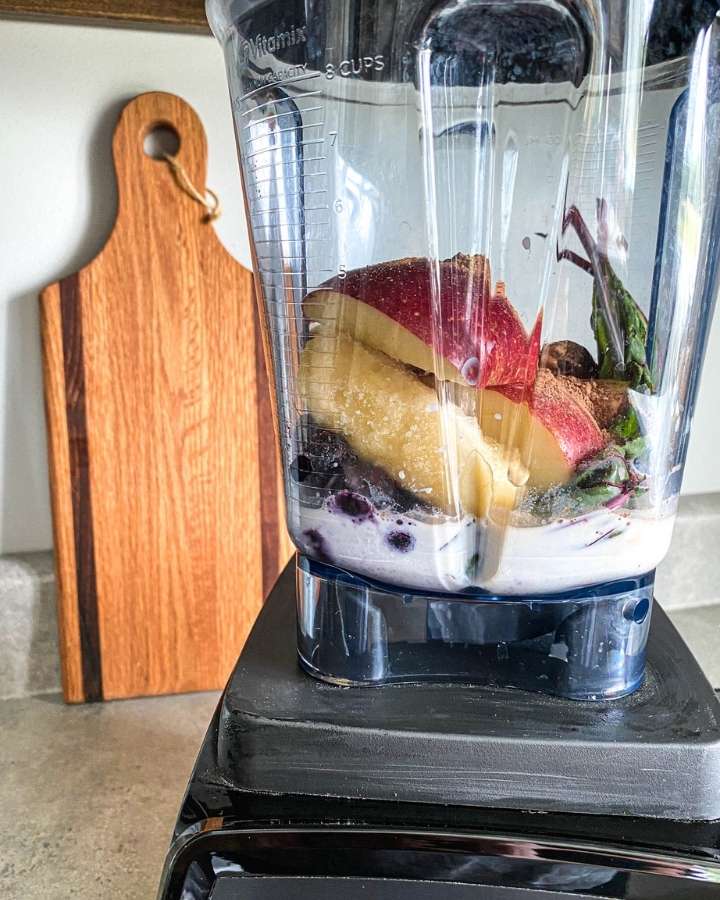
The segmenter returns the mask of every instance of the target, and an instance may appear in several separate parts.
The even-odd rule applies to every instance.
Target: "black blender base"
[[[719,705],[696,664],[662,611],[657,609],[650,644],[650,669],[646,685],[632,697],[601,703],[582,703],[509,689],[437,684],[342,688],[317,681],[300,671],[295,655],[294,566],[289,565],[260,616],[206,734],[183,804],[161,880],[159,900],[302,900],[380,898],[399,900],[501,900],[592,897],[638,900],[720,900],[720,793],[718,789]]]
[[[404,881],[381,879],[333,878],[310,878],[302,879],[282,877],[241,878],[226,877],[219,879],[210,900],[237,900],[241,895],[244,900],[337,900],[431,900],[481,900],[477,886],[471,884]],[[571,900],[571,894],[554,891],[528,894],[528,889],[497,886],[482,886],[482,900],[533,900],[533,896],[542,900]]]
[[[344,688],[319,682],[301,671],[296,658],[295,563],[289,563],[261,613],[231,679],[220,709],[217,763],[239,790],[378,800],[393,800],[532,810],[709,821],[720,819],[720,703],[679,634],[658,605],[653,613],[644,686],[630,696],[607,702],[582,703],[509,688],[452,684],[394,685],[366,688]]]

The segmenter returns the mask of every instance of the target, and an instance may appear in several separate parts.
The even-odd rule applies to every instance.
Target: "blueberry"
[[[346,464],[354,462],[357,458],[347,443],[337,434],[329,430],[319,428],[313,424],[308,423],[306,436],[304,442],[304,452],[310,460],[314,472],[335,473]]]
[[[303,536],[306,540],[306,552],[319,561],[329,563],[332,561],[327,549],[325,540],[318,530],[314,529],[309,529],[303,532]]]
[[[412,551],[415,545],[415,538],[407,532],[401,531],[393,531],[388,535],[386,539],[389,545],[399,552],[406,553]]]
[[[361,499],[370,506],[348,504],[341,500],[336,509],[356,519],[369,518],[375,511],[390,510],[394,513],[406,513],[418,509],[428,510],[432,508],[425,501],[405,489],[380,467],[372,465],[359,459],[348,443],[338,433],[320,427],[309,417],[303,417],[297,431],[295,441],[298,452],[291,464],[291,477],[299,488],[298,495],[301,504],[318,509],[330,495],[343,491]]]
[[[373,508],[370,502],[365,498],[359,494],[349,491],[341,491],[334,496],[332,503],[333,507],[338,511],[347,515],[357,521],[361,521],[370,518],[373,514]]]

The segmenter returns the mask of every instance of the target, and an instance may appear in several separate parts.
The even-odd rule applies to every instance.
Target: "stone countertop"
[[[219,695],[210,693],[66,707],[56,694],[0,701],[0,806],[3,816],[3,854],[0,860],[0,895],[6,900],[95,900],[99,897],[147,900],[154,898],[165,853],[180,801],[200,743]],[[672,611],[671,616],[702,663],[712,683],[720,688],[720,660],[716,649],[720,632],[720,604]]]
[[[0,803],[3,852],[0,856],[0,896],[5,900],[113,900],[154,900],[161,869],[178,809],[196,755],[219,694],[209,693],[66,707],[57,694],[0,701]]]

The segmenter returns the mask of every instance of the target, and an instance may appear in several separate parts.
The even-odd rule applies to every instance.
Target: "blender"
[[[288,529],[299,553],[270,596],[218,709],[193,776],[165,873],[161,897],[411,896],[415,897],[720,896],[720,734],[720,705],[661,608],[652,615],[654,573],[670,543],[700,371],[718,285],[720,222],[720,20],[715,2],[654,0],[208,0],[209,19],[225,55],[284,474]]]
[[[225,50],[256,274],[274,380],[290,534],[298,549],[298,649],[302,666],[315,676],[344,685],[446,679],[495,681],[576,698],[619,697],[641,684],[655,569],[669,547],[694,398],[716,288],[718,187],[718,24],[713,4],[690,4],[694,18],[675,24],[668,3],[458,2],[452,3],[210,4],[212,24]]]

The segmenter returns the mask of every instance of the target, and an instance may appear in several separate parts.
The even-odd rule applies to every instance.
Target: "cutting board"
[[[221,688],[227,678],[266,594],[292,551],[282,523],[282,495],[269,392],[251,276],[221,245],[201,203],[184,191],[167,160],[149,157],[142,148],[146,135],[158,126],[174,129],[180,142],[175,158],[190,182],[204,195],[207,147],[202,124],[193,109],[182,99],[164,92],[139,95],[124,108],[112,141],[119,196],[116,224],[104,249],[88,266],[43,290],[40,300],[63,683],[66,701],[76,702]]]

